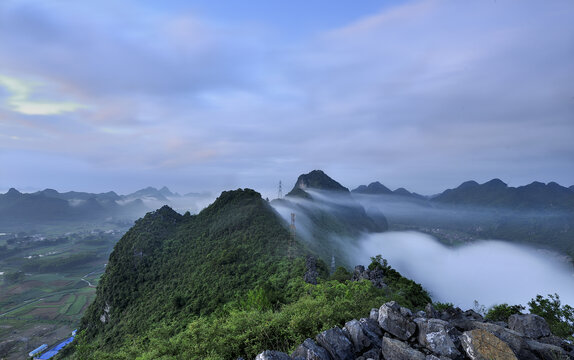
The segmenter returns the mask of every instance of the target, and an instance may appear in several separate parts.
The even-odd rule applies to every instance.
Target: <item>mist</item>
[[[403,275],[420,283],[428,290],[435,301],[450,302],[464,309],[472,308],[475,300],[487,307],[502,303],[527,305],[527,302],[538,294],[543,295],[558,293],[563,304],[574,305],[574,267],[564,256],[545,250],[538,250],[528,247],[495,240],[483,240],[455,248],[445,246],[431,236],[415,232],[388,232],[384,233],[365,235],[354,249],[349,249],[356,264],[368,264],[372,255],[380,254],[388,260],[389,264]]]

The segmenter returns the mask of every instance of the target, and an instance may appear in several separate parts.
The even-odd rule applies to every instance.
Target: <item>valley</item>
[[[95,289],[101,276],[104,272],[108,257],[116,243],[127,229],[121,228],[102,230],[85,230],[78,232],[70,232],[71,226],[60,226],[64,233],[58,234],[57,227],[51,227],[50,233],[37,233],[29,234],[23,231],[16,233],[4,232],[0,239],[0,246],[4,250],[0,255],[0,270],[3,274],[3,281],[0,285],[0,356],[9,359],[20,359],[22,355],[44,343],[51,345],[69,335],[77,326],[84,312],[95,296]]]

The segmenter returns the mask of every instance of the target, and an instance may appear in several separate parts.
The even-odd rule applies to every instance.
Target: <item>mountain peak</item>
[[[369,184],[368,186],[362,185],[351,191],[355,193],[366,194],[392,194],[392,191],[385,186],[380,183],[381,182],[376,181]]]
[[[495,178],[483,184],[483,186],[486,186],[492,188],[506,188],[507,186],[508,185],[501,180],[497,178]]]
[[[18,190],[14,188],[10,188],[6,194],[4,195],[16,196],[18,195],[22,195],[22,193],[18,191]]]
[[[160,190],[159,188],[159,193],[167,197],[173,197],[175,194],[171,192],[169,188],[167,186],[163,186]]]
[[[306,189],[310,188],[322,190],[337,191],[342,192],[349,193],[349,190],[336,181],[331,178],[321,170],[313,170],[307,174],[303,174],[299,176],[297,181],[293,189],[288,195],[295,195],[301,190],[305,191]]]
[[[457,188],[460,189],[466,189],[476,187],[480,185],[476,182],[477,181],[471,180],[469,181],[464,182]]]

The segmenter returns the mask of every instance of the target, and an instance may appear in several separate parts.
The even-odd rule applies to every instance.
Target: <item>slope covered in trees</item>
[[[309,285],[303,281],[309,249],[297,243],[292,244],[296,258],[289,258],[290,235],[286,225],[268,203],[255,190],[224,191],[215,202],[197,215],[181,215],[166,207],[146,215],[117,243],[97,290],[97,297],[84,316],[77,345],[62,355],[69,358],[117,359],[148,358],[204,358],[223,359],[241,356],[249,358],[266,348],[278,348],[286,351],[317,332],[336,325],[342,326],[349,317],[362,316],[382,301],[393,299],[412,307],[423,307],[431,299],[421,286],[390,270],[386,289],[375,288],[368,280],[352,282],[338,276],[338,280],[328,280],[328,272],[322,260],[317,262],[318,285]]]
[[[286,257],[289,238],[289,234],[266,202],[255,191],[247,189],[225,192],[210,206],[197,215],[181,215],[166,206],[138,220],[133,228],[119,241],[110,257],[106,272],[98,288],[96,301],[89,308],[82,322],[87,337],[95,340],[103,347],[115,345],[129,334],[141,334],[162,319],[183,319],[191,316],[210,313],[224,304],[244,295],[250,290],[259,286],[271,293],[275,287],[283,286],[288,276]]]

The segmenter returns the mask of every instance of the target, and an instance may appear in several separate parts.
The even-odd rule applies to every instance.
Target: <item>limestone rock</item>
[[[456,357],[460,355],[460,351],[458,351],[455,343],[448,333],[447,329],[451,326],[447,322],[439,319],[415,319],[418,329],[418,340],[419,344],[425,347],[434,353],[440,356]]]
[[[428,318],[438,318],[440,314],[437,312],[431,303],[428,303],[425,307],[425,317]]]
[[[369,280],[375,287],[380,288],[385,288],[388,286],[384,282],[384,272],[380,269],[370,270],[361,265],[355,267],[351,281],[359,281],[363,279]]]
[[[381,345],[381,340],[383,336],[383,331],[379,326],[378,322],[370,318],[360,318],[359,322],[364,334],[370,341],[373,347],[380,349]]]
[[[543,337],[549,336],[551,334],[550,329],[545,319],[537,315],[533,314],[514,314],[509,317],[508,322],[509,328],[518,332],[529,338],[536,339]]]
[[[525,348],[526,344],[520,333],[493,323],[478,322],[474,322],[474,329],[480,329],[485,330],[491,333],[497,337],[501,340],[508,344],[515,354],[520,355],[521,349]]]
[[[330,360],[330,356],[326,350],[318,345],[313,339],[307,338],[291,355],[292,358],[298,360]]]
[[[288,355],[282,352],[269,350],[267,350],[263,352],[256,356],[255,360],[292,360],[292,358]]]
[[[530,351],[535,354],[539,358],[545,360],[571,360],[572,358],[561,348],[557,346],[549,344],[541,343],[537,341],[531,339],[527,339],[526,342]]]
[[[310,255],[309,254],[306,258],[306,271],[304,275],[304,280],[305,282],[310,284],[317,285],[318,272],[317,269],[317,261],[315,257]]]
[[[328,351],[329,355],[335,360],[354,360],[354,347],[352,342],[346,337],[341,329],[337,327],[333,328],[325,331],[317,335],[316,338],[317,343]]]
[[[476,329],[474,330],[464,332],[461,338],[462,346],[468,357],[473,360],[518,360],[511,348],[508,345],[493,334],[483,329]]]
[[[416,324],[407,317],[401,313],[401,308],[394,300],[381,306],[379,310],[379,316],[378,321],[379,325],[383,330],[388,332],[401,340],[406,340],[413,336],[416,330]]]
[[[365,349],[372,345],[371,340],[367,337],[366,337],[360,324],[358,320],[354,319],[353,320],[346,322],[343,330],[346,330],[349,338],[354,346],[354,351],[357,353],[361,353]]]
[[[378,321],[379,311],[379,309],[378,308],[374,308],[370,310],[370,313],[369,318],[374,319],[372,320]]]
[[[405,343],[401,341],[385,336],[382,341],[382,352],[384,359],[391,360],[425,360],[425,355],[419,351],[412,348]]]

